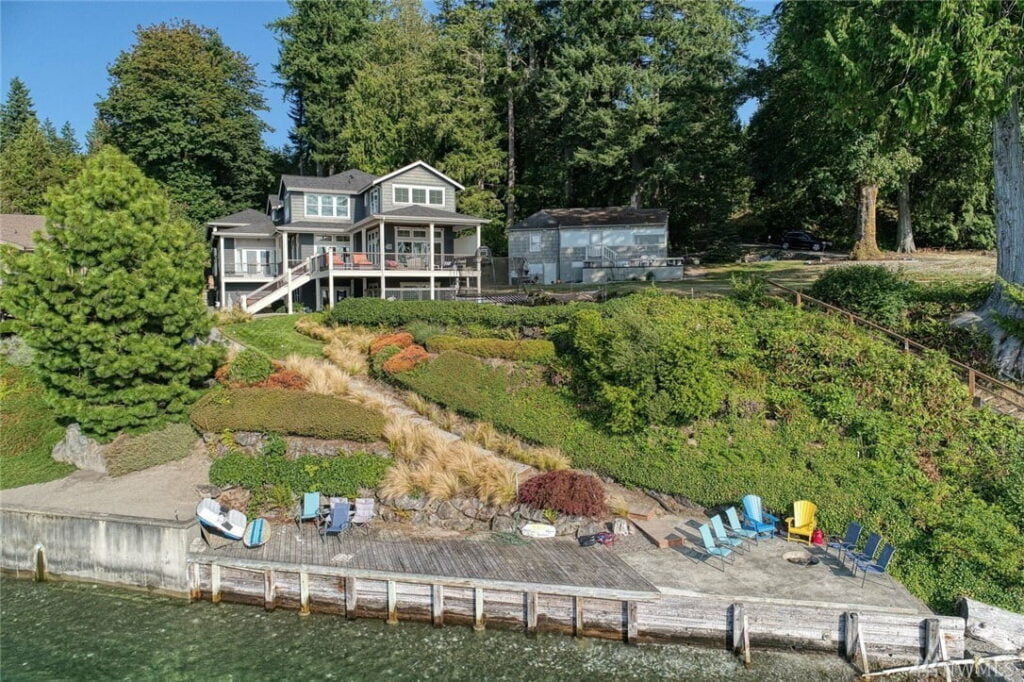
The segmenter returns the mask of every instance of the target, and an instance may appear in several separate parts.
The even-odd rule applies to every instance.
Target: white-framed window
[[[413,228],[400,228],[396,230],[396,252],[400,254],[425,254],[429,252],[428,233],[427,229]]]
[[[313,194],[307,193],[305,196],[305,215],[311,217],[325,217],[350,218],[349,203],[349,197],[345,195],[321,194]]]
[[[393,202],[396,204],[416,204],[423,205],[444,206],[445,202],[445,189],[437,187],[416,186],[406,185],[393,185]]]
[[[260,276],[270,276],[274,274],[272,266],[274,250],[267,248],[243,248],[234,249],[235,263],[235,274],[239,275]]]
[[[369,200],[368,209],[369,214],[375,214],[380,212],[380,187],[375,187],[369,192],[368,202]]]
[[[542,235],[539,233],[531,233],[529,236],[529,251],[533,253],[540,252],[541,250],[541,241]]]
[[[666,232],[662,229],[636,229],[633,234],[634,245],[653,246],[664,246],[666,241]]]

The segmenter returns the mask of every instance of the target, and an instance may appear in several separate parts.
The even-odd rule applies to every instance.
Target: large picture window
[[[443,206],[445,202],[444,188],[427,187],[403,185],[393,185],[393,202],[396,204],[415,204],[424,205]]]
[[[349,197],[345,195],[319,194],[311,194],[307,193],[305,196],[305,215],[311,217],[325,217],[344,218],[346,219],[350,217],[349,206]]]

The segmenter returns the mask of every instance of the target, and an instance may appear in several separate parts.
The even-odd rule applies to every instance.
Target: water
[[[4,578],[0,580],[0,677],[4,680],[315,680],[587,680],[820,680],[853,679],[850,670],[838,657],[801,655],[785,652],[754,652],[754,668],[746,671],[735,657],[724,651],[676,646],[627,646],[614,642],[541,634],[532,639],[511,631],[473,632],[471,628],[453,625],[439,630],[424,624],[403,623],[395,627],[376,620],[349,621],[336,616],[316,615],[301,617],[293,611],[266,612],[255,607],[226,604],[195,603],[76,583],[38,583]]]

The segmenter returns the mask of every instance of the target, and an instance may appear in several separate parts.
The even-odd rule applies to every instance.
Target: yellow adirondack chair
[[[794,516],[786,518],[787,528],[787,540],[792,540],[794,535],[798,541],[803,541],[810,546],[812,534],[816,528],[816,516],[817,507],[814,503],[804,500],[794,502]],[[807,539],[801,540],[801,536]]]

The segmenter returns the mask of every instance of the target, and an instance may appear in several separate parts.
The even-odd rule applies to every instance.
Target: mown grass
[[[295,326],[296,322],[307,315],[295,314],[293,315],[278,315],[260,318],[247,322],[225,325],[221,329],[226,336],[246,346],[262,351],[274,359],[282,359],[291,354],[321,357],[323,344],[319,341],[296,331]]]
[[[64,427],[59,423],[55,414],[46,404],[43,398],[43,389],[30,370],[0,362],[0,488],[12,488],[62,478],[75,470],[75,466],[54,461],[51,455],[52,447],[63,438]]]

